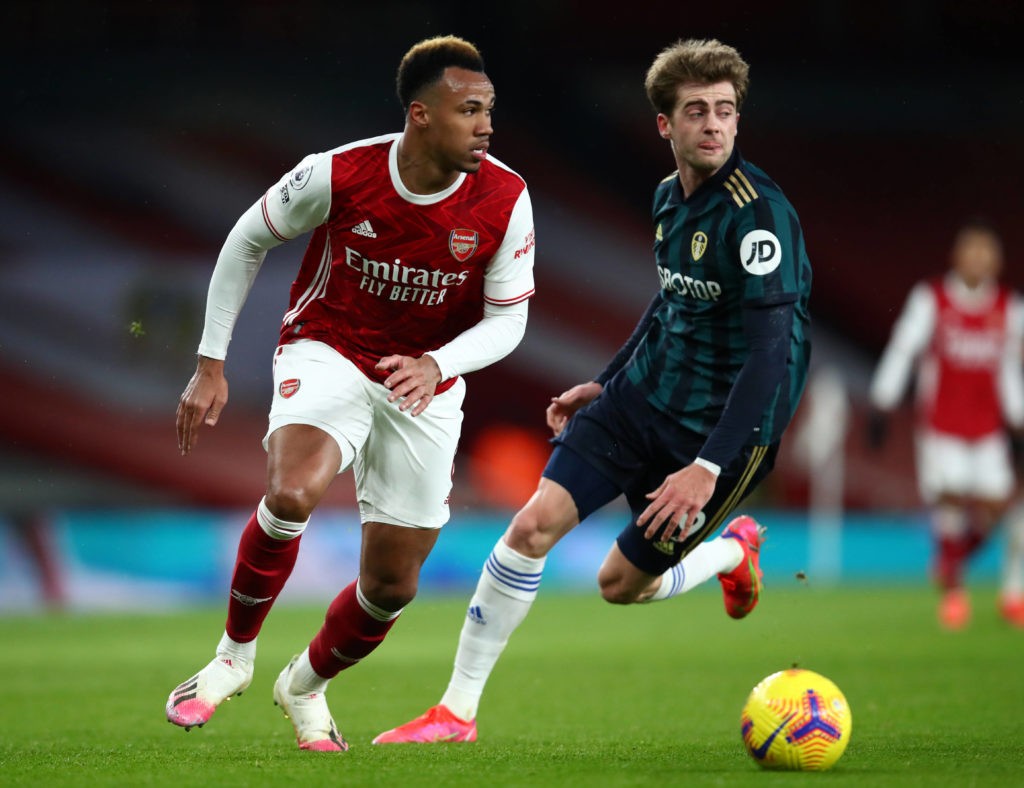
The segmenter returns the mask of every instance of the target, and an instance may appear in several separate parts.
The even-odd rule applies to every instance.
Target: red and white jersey
[[[1002,430],[1006,424],[1018,427],[1024,424],[1024,383],[1021,372],[1024,311],[1017,296],[996,283],[971,290],[954,274],[943,278],[921,283],[912,290],[871,384],[871,398],[874,406],[890,410],[899,402],[915,362],[919,362],[917,395],[921,425],[931,430],[971,441]]]
[[[491,156],[484,160],[476,174],[461,173],[451,187],[432,195],[410,193],[399,177],[397,162],[398,133],[347,144],[330,151],[309,156],[264,195],[261,208],[267,228],[280,242],[314,230],[290,293],[289,308],[283,319],[281,345],[303,338],[326,342],[356,364],[369,378],[382,381],[389,373],[374,369],[381,356],[397,354],[417,357],[444,345],[482,320],[485,303],[499,306],[521,303],[533,294],[534,229],[530,199],[524,179]],[[453,385],[454,378],[439,384],[438,393]]]

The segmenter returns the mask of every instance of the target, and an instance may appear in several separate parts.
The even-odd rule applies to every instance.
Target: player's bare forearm
[[[376,364],[377,369],[393,371],[384,382],[385,387],[389,389],[388,401],[394,403],[400,400],[399,409],[403,411],[409,411],[412,416],[418,416],[428,407],[441,380],[441,372],[435,360],[426,354],[418,358],[398,355],[385,356]]]
[[[637,527],[645,527],[645,539],[653,539],[661,532],[660,541],[667,541],[675,537],[686,538],[696,519],[714,492],[718,476],[701,466],[692,464],[666,477],[658,488],[645,496],[652,502],[637,519]]]
[[[196,370],[179,399],[176,415],[176,429],[179,449],[183,455],[188,455],[197,442],[199,425],[215,426],[228,399],[228,384],[224,374],[224,361],[199,355]]]
[[[595,399],[603,389],[601,384],[592,381],[577,385],[556,397],[553,397],[546,411],[546,421],[555,436],[559,435],[564,428],[568,420],[579,409]]]

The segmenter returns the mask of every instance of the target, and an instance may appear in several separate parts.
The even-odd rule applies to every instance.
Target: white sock
[[[501,538],[486,562],[474,594],[470,601],[466,619],[461,633],[452,678],[440,702],[457,716],[465,720],[474,720],[484,687],[511,634],[526,616],[537,593],[546,557],[530,558],[511,549]]]
[[[660,601],[689,591],[722,572],[728,572],[736,568],[743,559],[743,550],[737,539],[720,536],[700,544],[677,564],[662,575],[660,586],[647,601]]]
[[[239,661],[245,662],[251,665],[254,661],[256,653],[256,645],[257,639],[244,643],[240,643],[230,638],[225,631],[216,649],[216,653],[218,657],[224,657]]]
[[[309,659],[309,651],[308,646],[299,656],[292,668],[287,690],[292,695],[305,695],[313,693],[321,693],[325,692],[330,679],[323,678],[314,671]]]
[[[1006,542],[1002,588],[1002,594],[1007,597],[1019,597],[1024,595],[1024,507],[1016,507],[1011,511],[1006,520]]]

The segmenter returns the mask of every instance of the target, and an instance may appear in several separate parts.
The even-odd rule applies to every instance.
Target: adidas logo
[[[374,238],[378,237],[368,220],[363,220],[358,224],[351,228],[351,232],[370,238]]]
[[[664,554],[669,555],[674,555],[674,542],[675,540],[667,542],[663,542],[659,540],[652,540],[651,544],[655,549]]]
[[[474,605],[469,607],[467,613],[467,617],[474,622],[481,625],[486,625],[486,621],[482,613],[480,606]]]

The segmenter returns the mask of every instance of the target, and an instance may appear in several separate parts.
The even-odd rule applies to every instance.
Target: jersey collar
[[[388,154],[388,167],[393,186],[398,194],[408,202],[420,205],[429,205],[437,203],[445,199],[457,191],[467,177],[465,172],[460,173],[452,185],[439,192],[425,195],[413,193],[405,187],[399,174],[397,159],[398,149],[398,141],[402,138],[399,134],[392,143]]]
[[[682,185],[677,173],[673,181],[671,202],[675,203],[684,204],[692,208],[706,203],[710,195],[714,194],[719,191],[728,176],[732,174],[744,162],[737,146],[727,160],[712,177],[706,181],[692,194],[688,198],[683,195]]]
[[[967,311],[974,312],[989,310],[999,294],[999,284],[994,280],[984,282],[972,289],[956,273],[951,271],[945,277],[945,287],[952,301]]]

